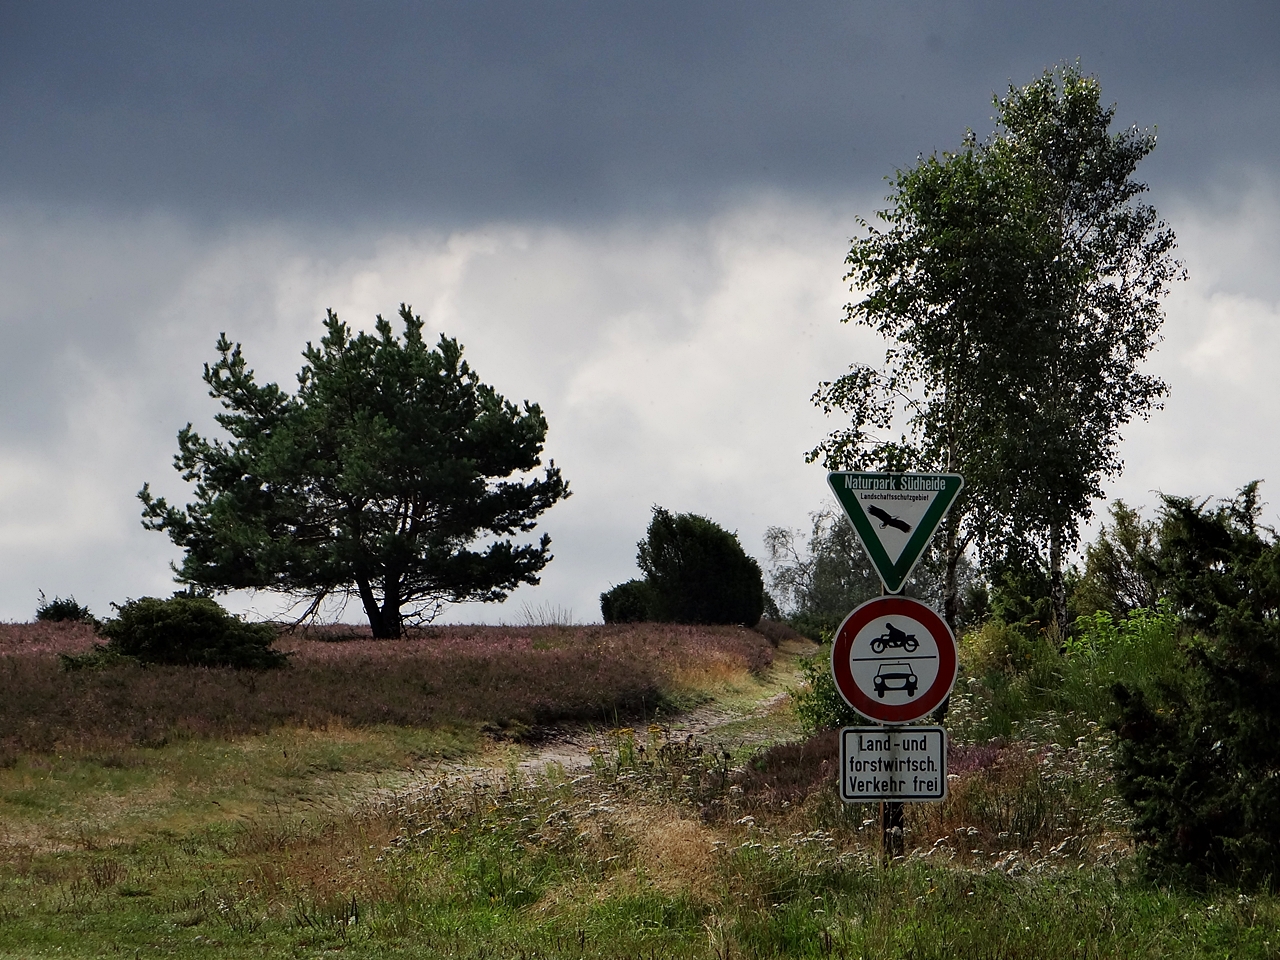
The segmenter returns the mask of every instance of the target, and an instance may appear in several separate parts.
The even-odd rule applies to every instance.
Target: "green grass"
[[[155,832],[173,833],[274,810],[339,803],[381,781],[392,785],[425,763],[459,758],[476,750],[480,741],[477,730],[459,726],[434,729],[382,728],[310,730],[283,727],[265,735],[227,740],[184,740],[157,748],[122,746],[103,752],[22,755],[0,773],[0,821],[10,842],[24,837],[41,847],[87,847],[131,841]]]
[[[591,774],[479,787],[463,785],[404,794],[329,817],[294,815],[215,825],[177,836],[154,835],[108,848],[60,850],[6,862],[0,901],[0,956],[290,956],[595,957],[1214,957],[1269,957],[1279,953],[1280,902],[1220,891],[1197,895],[1154,888],[1142,881],[1127,861],[1108,866],[1034,861],[1022,875],[917,855],[886,867],[857,834],[858,809],[828,830],[799,831],[804,815],[739,817],[744,805],[704,820],[690,815],[690,780],[718,768],[705,755],[667,764],[599,762]]]
[[[797,681],[795,647],[762,674],[713,664],[685,672],[679,690],[693,702],[713,702],[723,722],[693,739],[682,722],[614,731],[588,768],[522,778],[513,766],[531,747],[487,740],[471,725],[282,727],[255,736],[174,739],[159,745],[19,753],[0,773],[0,957],[666,957],[1083,958],[1280,956],[1280,898],[1220,888],[1197,892],[1156,887],[1138,870],[1109,781],[1107,735],[1095,720],[1039,714],[1011,722],[1011,743],[967,745],[946,803],[911,806],[907,818],[907,856],[886,866],[881,860],[874,806],[840,804],[824,747],[763,749],[797,735],[797,720],[784,700],[768,710],[751,709]],[[959,698],[974,724],[991,703],[978,691]]]

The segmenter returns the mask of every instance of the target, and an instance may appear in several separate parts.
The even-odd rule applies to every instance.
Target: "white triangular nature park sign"
[[[899,593],[944,516],[963,486],[963,477],[953,474],[832,472],[828,474],[828,483],[859,537],[886,590],[891,594]]]

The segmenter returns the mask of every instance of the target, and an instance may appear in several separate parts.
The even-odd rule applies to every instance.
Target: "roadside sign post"
[[[855,711],[881,726],[841,728],[840,735],[840,793],[845,802],[881,801],[882,847],[886,861],[903,852],[903,802],[941,801],[947,794],[947,735],[942,726],[904,726],[926,717],[947,700],[959,670],[955,636],[944,620],[927,604],[899,595],[944,516],[964,485],[957,474],[924,474],[833,472],[828,475],[829,485],[854,528],[888,595],[866,601],[847,616],[836,633],[831,652],[832,674],[839,694]]]
[[[903,801],[939,801],[945,799],[947,789],[946,770],[946,732],[941,726],[912,726],[908,727],[842,727],[840,740],[841,798],[846,802],[862,802],[878,800]]]
[[[828,475],[828,483],[851,523],[888,593],[901,593],[907,579],[947,511],[963,487],[963,478],[955,474],[912,474],[833,472]]]
[[[887,861],[903,853],[903,802],[921,802],[944,799],[946,779],[946,731],[941,727],[904,726],[928,716],[945,701],[954,685],[958,669],[958,652],[953,632],[933,609],[920,601],[900,596],[879,596],[857,607],[841,625],[832,644],[831,667],[838,693],[856,712],[883,726],[841,728],[841,797],[847,802],[881,800],[882,846]],[[857,767],[864,760],[894,775],[864,778],[850,784],[849,777],[870,769]],[[881,755],[877,758],[859,758],[863,746]],[[848,751],[855,743],[859,748],[853,755]],[[929,760],[920,765],[924,750]]]
[[[848,615],[837,630],[831,649],[832,673],[838,692],[852,708],[871,721],[886,724],[904,724],[923,719],[939,707],[950,693],[959,667],[955,637],[945,622],[929,605],[903,596],[882,596],[865,602]]]

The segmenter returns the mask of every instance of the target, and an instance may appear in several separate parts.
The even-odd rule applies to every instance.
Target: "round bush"
[[[674,514],[655,506],[646,539],[639,544],[638,563],[654,596],[652,619],[683,623],[756,625],[764,610],[763,577],[758,563],[746,554],[736,536],[709,519],[692,514]]]
[[[42,591],[40,591],[36,614],[36,621],[53,622],[76,622],[93,623],[94,619],[89,609],[77,603],[74,596],[69,596],[65,599],[57,596],[52,600],[48,600]]]
[[[605,623],[623,623],[644,622],[653,620],[652,611],[654,604],[654,592],[645,581],[633,579],[618,585],[601,595],[601,611]]]
[[[179,594],[167,600],[147,597],[129,601],[118,608],[118,617],[103,624],[100,632],[109,639],[108,649],[113,653],[134,658],[144,663],[257,669],[279,667],[285,664],[288,655],[270,648],[277,634],[272,625],[247,623],[228,612],[212,599]]]

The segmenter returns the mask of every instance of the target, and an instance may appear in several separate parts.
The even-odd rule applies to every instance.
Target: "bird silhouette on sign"
[[[887,526],[891,526],[909,534],[913,527],[905,521],[890,514],[882,508],[872,505],[867,508],[867,512],[873,517],[881,521],[880,525],[882,529]]]

